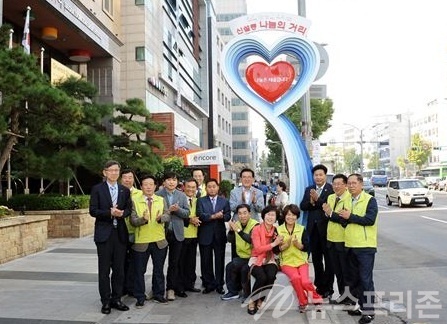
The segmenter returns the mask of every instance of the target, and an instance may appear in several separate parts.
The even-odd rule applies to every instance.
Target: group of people
[[[377,249],[377,223],[378,207],[376,199],[363,190],[363,179],[362,175],[355,173],[348,176],[336,173],[330,185],[326,180],[327,168],[321,164],[313,167],[312,171],[314,183],[305,190],[304,196],[300,204],[300,208],[308,213],[307,225],[306,227],[310,243],[309,251],[312,257],[315,275],[314,282],[317,288],[317,292],[324,298],[332,296],[335,277],[340,296],[335,303],[355,305],[347,312],[352,316],[361,316],[358,323],[363,324],[371,323],[374,319],[374,313],[375,291],[373,277],[374,260]]]
[[[279,269],[288,276],[299,301],[299,310],[305,313],[309,300],[319,308],[324,298],[331,297],[335,273],[340,294],[338,303],[357,302],[359,306],[351,310],[352,315],[363,315],[358,323],[370,323],[374,317],[372,271],[377,239],[377,204],[373,198],[362,191],[362,179],[360,175],[336,175],[332,186],[325,181],[327,170],[323,164],[312,168],[315,184],[307,188],[300,206],[281,199],[278,204],[266,205],[263,191],[254,187],[255,173],[250,169],[243,169],[240,173],[241,186],[233,188],[228,199],[219,195],[219,182],[215,179],[206,179],[202,169],[192,169],[192,177],[184,182],[184,191],[177,190],[178,180],[175,173],[165,173],[161,189],[157,190],[156,179],[148,174],[140,178],[141,191],[135,187],[135,176],[131,170],[121,170],[118,161],[109,161],[103,166],[104,181],[91,189],[90,214],[96,218],[94,238],[98,256],[99,288],[102,304],[101,313],[109,314],[112,308],[122,311],[130,309],[120,299],[125,294],[135,296],[137,308],[142,308],[148,298],[163,305],[178,298],[186,298],[190,292],[208,294],[215,291],[225,300],[243,298],[247,304],[247,313],[253,315],[265,305],[265,299],[276,279]],[[195,287],[197,246],[199,247],[202,290]],[[144,278],[150,257],[152,261],[152,290],[147,292]],[[312,254],[315,271],[315,286],[309,278],[308,251]],[[297,223],[301,210],[309,212],[307,227]],[[225,251],[227,242],[231,242],[231,260],[225,267]],[[280,183],[278,191],[286,193],[285,183]],[[163,269],[168,258],[166,278]],[[252,288],[250,277],[254,278]]]

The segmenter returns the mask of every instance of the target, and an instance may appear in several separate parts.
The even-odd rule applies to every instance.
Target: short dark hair
[[[177,179],[177,177],[176,173],[172,172],[166,172],[164,175],[163,180],[172,179]]]
[[[157,183],[156,179],[153,175],[147,174],[143,174],[140,178],[140,185],[144,180],[148,179],[152,179],[156,185]]]
[[[240,204],[236,207],[235,212],[236,213],[238,213],[239,210],[243,208],[246,208],[250,214],[251,210],[250,206],[248,204],[242,203],[244,204]]]
[[[264,219],[266,214],[272,211],[275,211],[277,220],[280,214],[279,209],[275,206],[270,205],[266,207],[261,211],[261,217],[263,221]]]
[[[188,179],[184,181],[184,185],[185,184],[189,182],[194,182],[196,185],[197,187],[198,185],[197,181],[193,178],[188,178]]]
[[[121,177],[123,174],[133,173],[132,174],[134,177],[135,179],[135,174],[133,170],[129,168],[124,168],[126,169],[122,169],[120,173]]]
[[[286,184],[282,181],[280,181],[277,183],[278,187],[279,185],[284,192],[287,188]]]
[[[326,175],[328,170],[326,166],[322,164],[317,164],[319,165],[315,165],[312,169],[312,174],[316,173],[314,172],[318,170],[323,170],[323,171]]]
[[[282,212],[285,217],[289,211],[293,214],[297,216],[297,220],[300,216],[300,208],[295,204],[289,204],[284,207]]]
[[[332,182],[336,179],[342,178],[340,179],[342,179],[344,184],[347,184],[347,181],[348,177],[346,175],[342,174],[337,174],[335,175],[334,176]]]
[[[240,177],[241,178],[242,178],[242,174],[245,172],[250,172],[252,175],[254,179],[255,175],[255,174],[253,170],[249,168],[245,168],[241,170],[239,175]]]
[[[121,166],[119,162],[115,160],[108,160],[104,165],[103,170],[107,169],[112,166],[117,165],[120,169],[121,167]]]
[[[213,178],[211,178],[206,181],[206,185],[208,185],[208,183],[213,182],[217,184],[218,187],[219,185],[219,181],[218,183],[217,179]]]

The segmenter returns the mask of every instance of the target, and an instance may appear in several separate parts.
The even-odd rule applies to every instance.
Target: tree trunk
[[[19,133],[19,110],[13,109],[11,113],[10,127],[10,131],[3,134],[7,134],[7,138],[5,146],[2,151],[0,157],[0,171],[2,171],[11,153],[14,146],[18,141]]]

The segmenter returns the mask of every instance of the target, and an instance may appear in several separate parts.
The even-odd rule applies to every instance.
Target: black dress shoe
[[[111,302],[110,307],[121,311],[128,311],[129,309],[129,307],[120,301],[117,301],[112,303]]]
[[[191,292],[195,292],[196,293],[201,292],[201,290],[197,288],[193,288],[195,287],[186,289],[186,291]]]
[[[348,314],[352,316],[360,316],[362,315],[362,311],[359,309],[355,310],[348,310]]]
[[[104,303],[106,304],[103,304],[101,309],[101,313],[106,314],[110,314],[111,312],[111,307],[109,303]]]
[[[184,298],[188,297],[188,295],[183,291],[179,291],[181,292],[175,292],[175,295],[179,297]]]
[[[221,295],[225,294],[225,290],[222,288],[216,288],[216,292]]]
[[[213,291],[215,290],[210,288],[206,288],[201,292],[204,294],[208,294]]]

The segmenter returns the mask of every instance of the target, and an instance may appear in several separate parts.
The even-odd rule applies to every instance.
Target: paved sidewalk
[[[101,306],[97,284],[97,258],[95,245],[91,236],[78,239],[57,239],[49,240],[49,247],[45,251],[0,265],[0,324],[40,324],[113,323],[241,323],[245,322],[276,323],[352,324],[357,323],[359,317],[351,317],[345,311],[334,309],[334,305],[326,304],[322,313],[310,311],[300,315],[295,304],[280,310],[267,309],[260,315],[250,316],[238,300],[221,301],[217,292],[206,295],[199,293],[188,293],[188,298],[179,298],[165,306],[148,301],[142,309],[135,309],[135,298],[126,297],[122,300],[131,308],[126,313],[112,309],[111,315],[103,315],[100,311]],[[398,317],[384,313],[376,316],[374,323],[406,323]],[[147,270],[146,284],[150,290],[150,275],[152,271],[151,267]],[[198,279],[196,287],[201,286]]]

